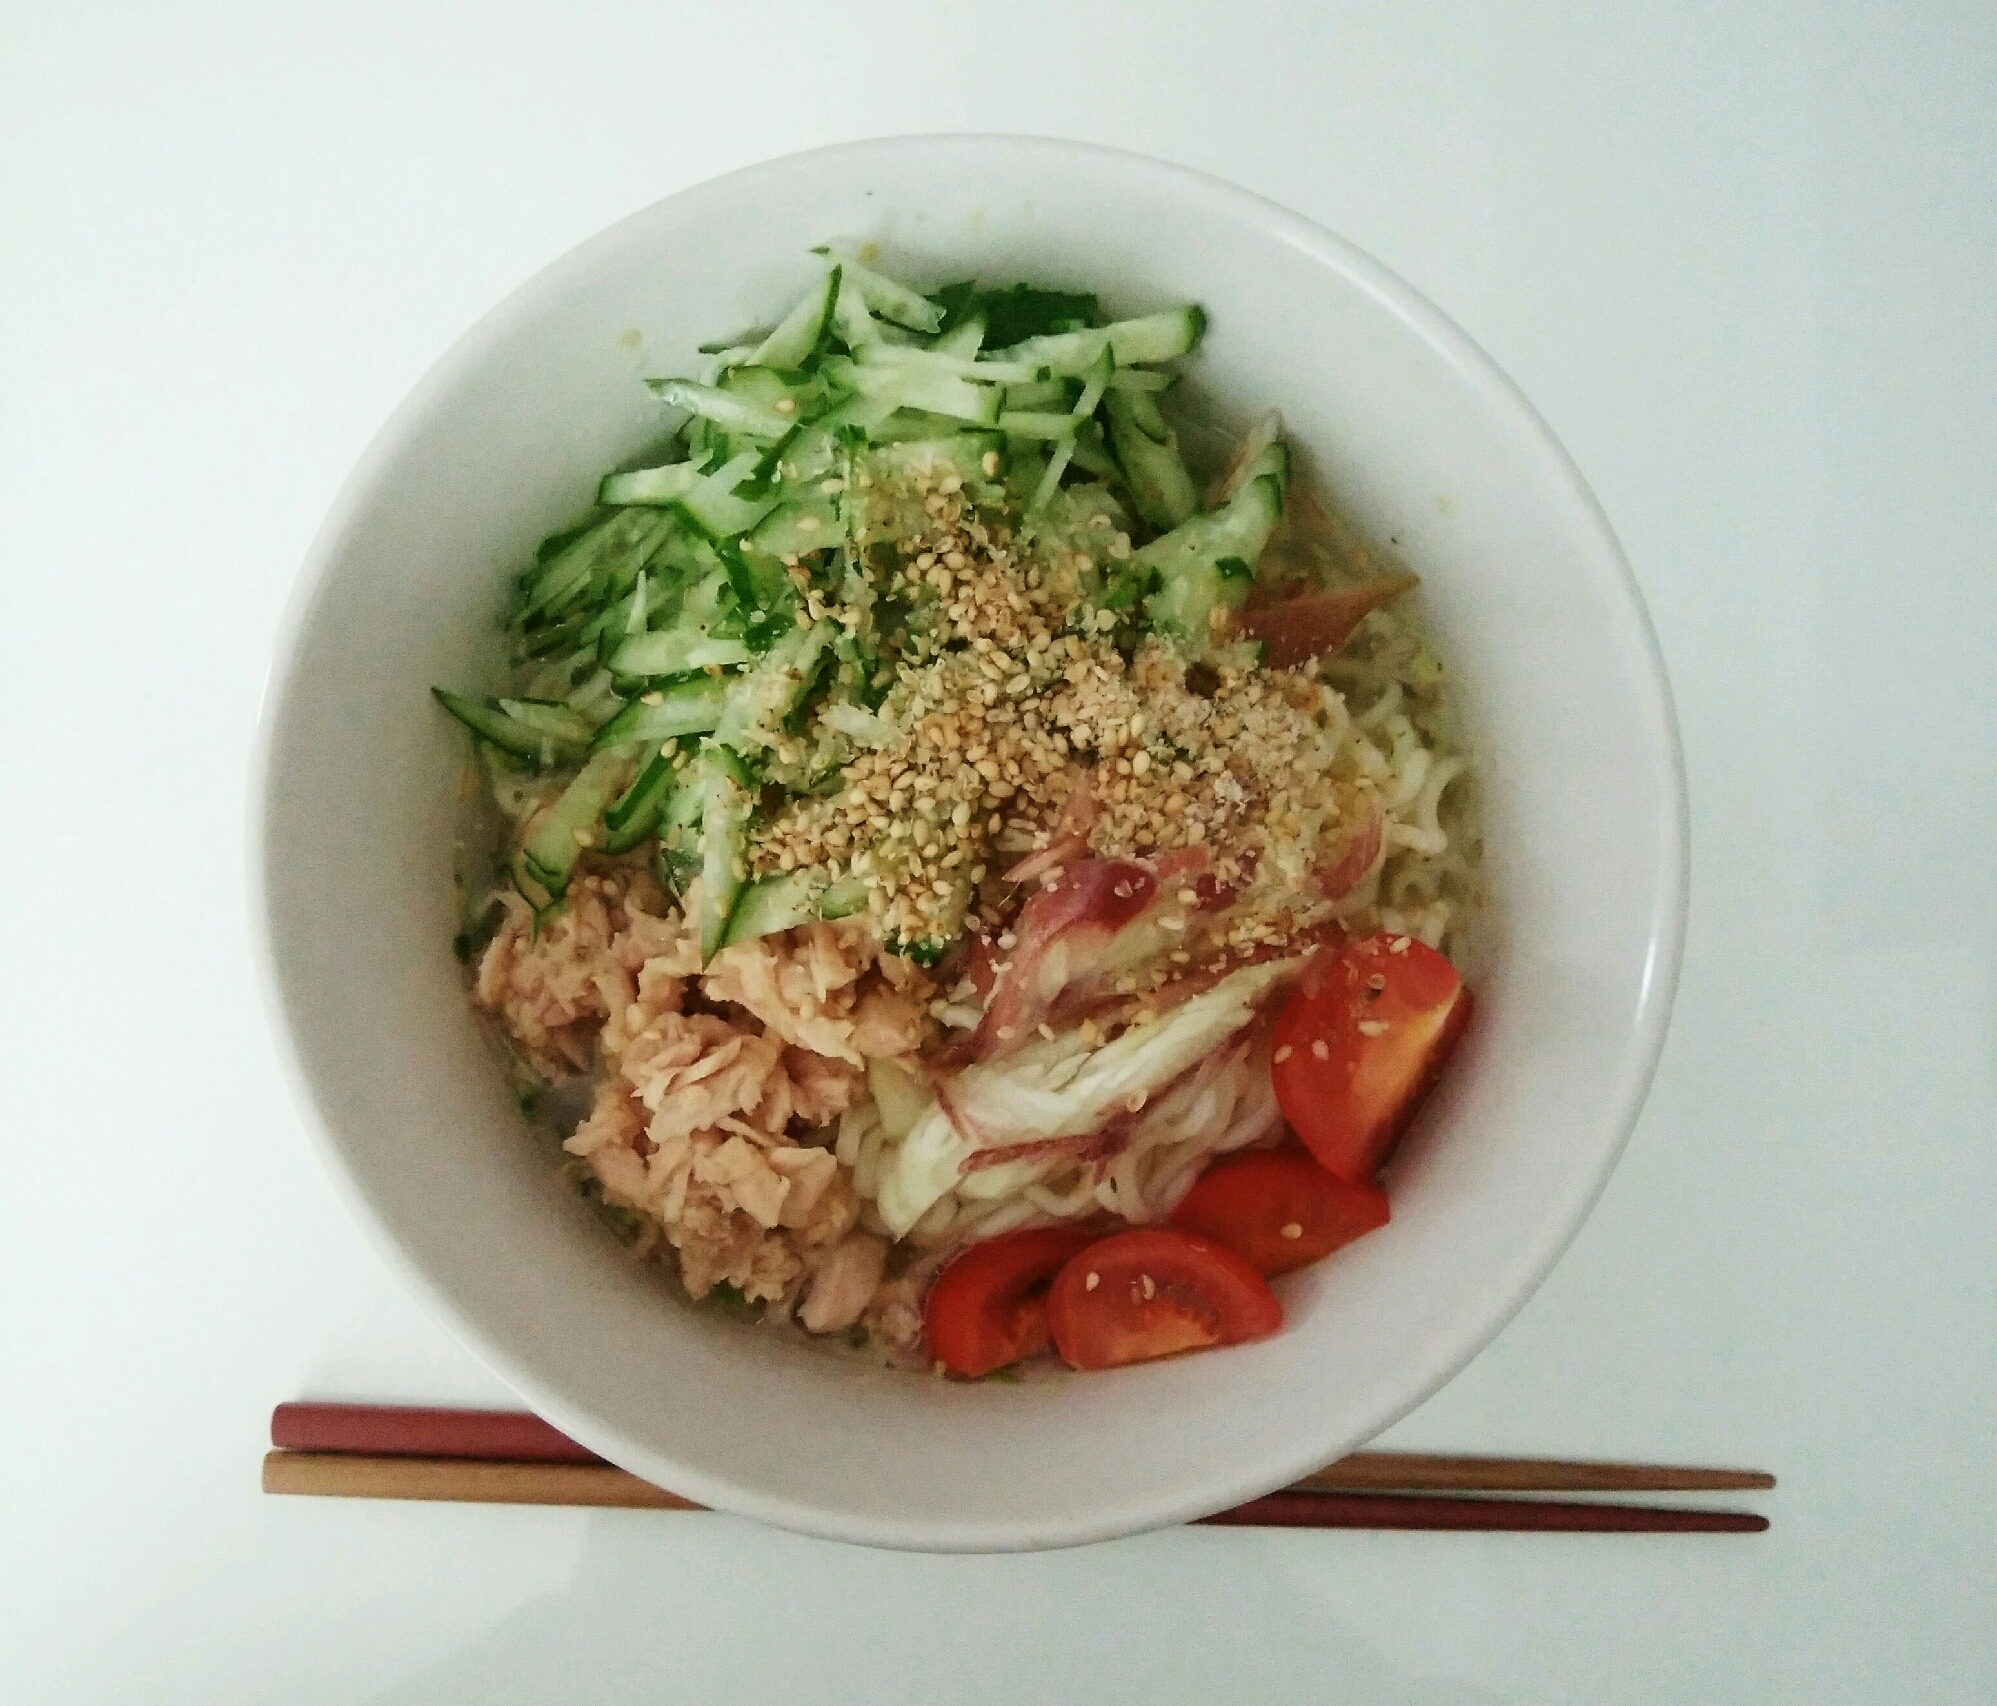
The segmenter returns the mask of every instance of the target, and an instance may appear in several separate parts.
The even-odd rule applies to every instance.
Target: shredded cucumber
[[[1115,321],[1090,294],[1023,284],[983,290],[968,280],[926,295],[880,269],[871,249],[840,241],[816,251],[827,263],[773,323],[702,347],[700,373],[645,381],[681,424],[655,464],[604,475],[593,514],[549,538],[517,580],[509,626],[521,676],[510,698],[435,694],[522,803],[531,831],[513,858],[517,883],[541,911],[558,907],[584,848],[615,858],[650,850],[655,871],[677,895],[695,894],[702,954],[811,920],[865,917],[879,895],[849,865],[751,873],[762,802],[836,790],[856,752],[891,748],[903,730],[879,712],[910,644],[938,606],[889,588],[877,553],[922,524],[924,494],[961,493],[965,505],[1010,507],[1009,524],[1077,564],[1087,608],[1142,619],[1197,659],[1211,654],[1215,612],[1236,603],[1282,506],[1288,456],[1273,431],[1251,444],[1217,506],[1202,514],[1174,433],[1156,403],[1175,375],[1161,366],[1197,349],[1206,317],[1193,305]],[[933,933],[889,945],[927,964],[945,954],[975,893],[961,866],[931,882]],[[840,620],[812,620],[822,596]]]

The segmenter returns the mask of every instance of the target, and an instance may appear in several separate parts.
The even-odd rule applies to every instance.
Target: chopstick
[[[274,1450],[264,1458],[262,1485],[267,1494],[498,1504],[699,1511],[706,1508],[605,1463],[503,1462],[394,1455]],[[1754,1513],[1535,1500],[1388,1494],[1289,1491],[1273,1494],[1201,1520],[1208,1525],[1509,1532],[1760,1532],[1768,1520]]]
[[[600,1464],[606,1461],[538,1417],[527,1413],[294,1401],[277,1406],[271,1419],[271,1445],[286,1450],[541,1463]],[[1776,1478],[1763,1472],[1719,1468],[1361,1451],[1301,1479],[1292,1490],[1319,1492],[1449,1491],[1454,1492],[1676,1492],[1768,1490]]]
[[[682,1510],[704,1508],[617,1468],[538,1418],[525,1413],[320,1403],[278,1405],[271,1422],[272,1451],[264,1459],[263,1488],[272,1494]],[[1774,1477],[1754,1470],[1375,1452],[1356,1453],[1284,1490],[1204,1520],[1220,1525],[1489,1531],[1760,1532],[1768,1521],[1755,1513],[1433,1494],[1750,1490],[1772,1488]]]

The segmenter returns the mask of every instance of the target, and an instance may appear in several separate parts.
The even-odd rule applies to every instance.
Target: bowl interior
[[[1199,1515],[1267,1489],[1356,1445],[1412,1407],[1480,1349],[1541,1278],[1598,1193],[1647,1088],[1675,979],[1683,905],[1683,793],[1668,697],[1648,623],[1612,536],[1577,474],[1526,404],[1439,314],[1350,247],[1239,191],[1129,155],[1007,138],[935,138],[860,145],[782,160],[676,196],[609,230],[534,279],[466,336],[394,417],[349,483],[312,552],[267,710],[259,862],[269,974],[300,1088],[363,1215],[484,1359],[550,1419],[632,1470],[708,1503],[826,1535],[910,1547],[1011,1548],[1096,1538]],[[1290,1325],[1267,1343],[1118,1373],[1008,1385],[944,1383],[859,1367],[675,1306],[661,1271],[633,1264],[554,1179],[548,1149],[528,1133],[462,994],[449,875],[464,743],[426,688],[497,682],[504,578],[590,500],[596,476],[658,436],[658,417],[638,375],[692,371],[696,342],[770,319],[810,276],[809,246],[837,234],[873,239],[915,281],[1034,279],[1098,289],[1118,313],[1196,299],[1212,318],[1196,381],[1241,416],[1278,406],[1317,478],[1369,536],[1390,541],[1425,580],[1428,609],[1477,742],[1493,893],[1466,1049],[1394,1164],[1392,1225],[1281,1286]]]

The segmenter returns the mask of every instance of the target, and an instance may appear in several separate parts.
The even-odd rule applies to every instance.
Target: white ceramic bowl
[[[865,142],[775,161],[671,197],[590,240],[521,288],[458,342],[394,415],[345,486],[310,553],[288,618],[265,709],[253,859],[269,986],[299,1099],[349,1197],[409,1277],[487,1364],[551,1421],[633,1472],[712,1505],[822,1536],[917,1549],[1016,1549],[1087,1541],[1193,1518],[1272,1489],[1360,1444],[1433,1392],[1494,1336],[1547,1272],[1597,1197],[1636,1117],[1663,1037],[1679,960],[1686,884],[1686,805],[1672,709],[1654,638],[1617,541],[1580,475],[1528,403],[1465,336],[1406,285],[1337,237],[1234,187],[1147,159],[1072,144],[994,136]],[[1198,300],[1212,317],[1196,380],[1242,418],[1277,405],[1318,476],[1370,536],[1390,538],[1425,579],[1428,608],[1476,737],[1488,813],[1488,877],[1497,895],[1471,1034],[1392,1171],[1393,1224],[1280,1286],[1289,1324],[1269,1342],[1124,1371],[1018,1385],[949,1383],[856,1366],[675,1304],[661,1269],[633,1264],[556,1180],[546,1146],[530,1137],[470,1012],[452,952],[451,843],[464,736],[430,701],[429,684],[497,684],[503,583],[543,536],[587,506],[597,475],[657,435],[657,413],[637,375],[691,371],[697,342],[770,318],[811,275],[810,246],[836,234],[874,239],[918,281],[1029,279],[1099,289],[1118,313]]]

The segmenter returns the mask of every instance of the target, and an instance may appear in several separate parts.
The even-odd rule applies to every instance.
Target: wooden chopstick
[[[1361,1451],[1300,1479],[1293,1490],[1313,1491],[1604,1492],[1677,1492],[1767,1490],[1775,1487],[1775,1476],[1759,1471],[1706,1467],[1541,1459]]]
[[[331,1497],[696,1511],[704,1508],[606,1463],[501,1462],[399,1455],[275,1450],[264,1458],[262,1483],[265,1493]],[[1752,1513],[1518,1499],[1283,1491],[1201,1520],[1212,1525],[1502,1532],[1760,1532],[1768,1519]]]
[[[271,1444],[280,1450],[549,1464],[604,1465],[603,1459],[539,1418],[527,1413],[294,1401],[277,1406],[271,1420]],[[1290,1490],[1318,1494],[1337,1492],[1625,1493],[1767,1490],[1775,1485],[1775,1477],[1758,1471],[1700,1467],[1361,1451],[1303,1478]]]
[[[605,1460],[532,1413],[316,1402],[279,1403],[271,1417],[271,1444],[285,1450],[540,1463],[602,1464]]]
[[[261,1487],[265,1493],[383,1499],[683,1510],[702,1510],[701,1506],[606,1463],[504,1462],[388,1455],[279,1451],[265,1454]]]

